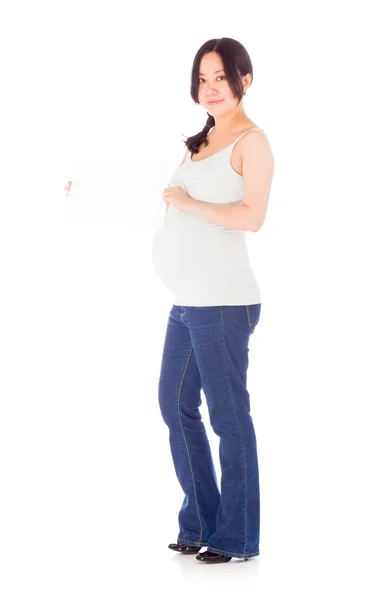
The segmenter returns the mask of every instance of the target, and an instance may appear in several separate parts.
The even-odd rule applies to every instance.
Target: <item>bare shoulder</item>
[[[272,159],[273,156],[271,147],[270,142],[266,134],[262,130],[258,129],[252,129],[247,132],[243,136],[239,142],[239,146],[240,154],[242,159],[247,156],[251,158],[257,153],[261,153],[265,157],[269,156]]]
[[[263,177],[271,182],[274,170],[274,158],[269,139],[262,131],[257,130],[253,130],[246,133],[240,140],[239,155],[241,164],[241,168],[244,179],[255,178],[256,171]]]
[[[255,130],[247,133],[242,139],[243,144],[241,149],[242,161],[243,187],[243,203],[251,209],[253,218],[251,231],[255,232],[259,230],[265,220],[274,171],[274,160],[269,141],[266,136],[261,131]]]
[[[248,130],[243,136],[240,141],[251,140],[265,140],[268,144],[269,142],[268,137],[266,133],[260,128],[255,126],[255,127]]]

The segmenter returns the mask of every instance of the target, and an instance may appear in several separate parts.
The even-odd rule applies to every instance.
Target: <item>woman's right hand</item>
[[[67,198],[72,184],[72,181],[68,181],[67,184],[64,189],[65,189],[66,193]]]

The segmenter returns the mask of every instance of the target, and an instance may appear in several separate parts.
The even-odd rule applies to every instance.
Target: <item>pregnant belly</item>
[[[233,285],[239,285],[239,280],[247,281],[249,273],[248,268],[247,252],[240,238],[217,235],[215,232],[206,230],[203,235],[200,231],[190,231],[189,236],[186,231],[177,231],[164,227],[157,231],[153,241],[153,264],[155,272],[164,285],[175,293],[181,293],[185,290],[190,291],[197,290],[204,294],[208,294],[214,287],[219,290],[222,285],[224,290]]]
[[[187,284],[187,281],[191,280],[197,268],[197,258],[195,258],[195,252],[192,247],[171,232],[164,228],[160,228],[156,233],[154,237],[152,249],[152,260],[154,269],[158,277],[167,287],[173,291],[180,290],[182,286]]]

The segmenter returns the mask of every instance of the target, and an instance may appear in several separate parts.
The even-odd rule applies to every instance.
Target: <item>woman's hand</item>
[[[179,211],[184,212],[189,212],[188,208],[192,203],[192,197],[187,194],[180,186],[170,187],[170,184],[167,189],[166,187],[163,192],[163,200],[167,203],[174,205]]]
[[[72,181],[68,181],[68,182],[64,189],[66,192],[66,193],[67,198],[72,184]]]

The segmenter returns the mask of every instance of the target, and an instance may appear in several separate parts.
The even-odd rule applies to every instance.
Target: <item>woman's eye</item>
[[[218,76],[217,79],[220,78],[225,78],[225,76]],[[202,78],[199,78],[199,83],[200,83]]]

